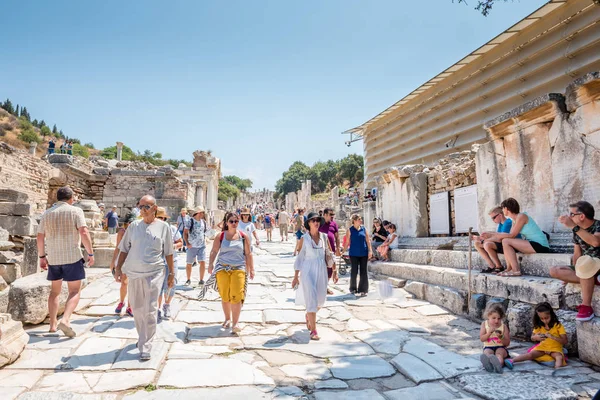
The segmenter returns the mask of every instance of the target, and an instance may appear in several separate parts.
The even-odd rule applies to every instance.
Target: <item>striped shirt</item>
[[[81,238],[79,232],[79,228],[87,226],[86,223],[83,210],[73,206],[65,202],[60,201],[56,203],[42,215],[40,223],[38,227],[38,233],[45,234],[46,255],[49,265],[60,265],[71,264],[76,262],[83,258],[81,247]]]

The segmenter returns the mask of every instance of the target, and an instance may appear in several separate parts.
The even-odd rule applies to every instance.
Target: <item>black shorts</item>
[[[85,279],[84,259],[82,259],[74,263],[62,265],[49,265],[48,268],[47,280],[52,281],[63,280],[68,282],[71,281],[76,281]]]
[[[530,244],[537,254],[538,253],[549,253],[551,252],[550,248],[546,247],[542,245],[537,242],[531,241],[529,241]]]
[[[498,349],[504,349],[507,353],[507,357],[510,357],[508,349],[504,346],[488,346],[490,347],[485,347],[484,346],[483,351],[488,350],[492,350],[494,354],[495,354]]]
[[[503,246],[501,242],[494,242],[494,245],[495,243],[497,249],[496,252],[496,253],[501,254],[503,254]]]

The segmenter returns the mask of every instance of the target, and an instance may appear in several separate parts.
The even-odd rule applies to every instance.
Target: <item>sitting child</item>
[[[389,257],[387,255],[389,249],[394,249],[398,248],[398,237],[396,233],[396,227],[394,224],[390,224],[386,229],[390,233],[386,239],[377,249],[380,256],[383,261],[389,261]]]
[[[513,363],[522,361],[531,360],[542,362],[554,361],[555,369],[567,365],[563,351],[563,347],[568,341],[564,326],[560,323],[557,317],[549,303],[545,302],[536,305],[533,320],[534,327],[531,340],[541,342],[534,346],[528,353],[520,355],[512,359],[505,360],[506,366],[512,369]]]
[[[507,348],[510,343],[510,333],[508,328],[503,321],[505,317],[505,311],[501,303],[494,302],[488,305],[485,314],[486,320],[481,324],[480,335],[480,339],[483,344],[483,353],[479,358],[486,371],[491,372],[502,373],[504,360],[509,357]]]

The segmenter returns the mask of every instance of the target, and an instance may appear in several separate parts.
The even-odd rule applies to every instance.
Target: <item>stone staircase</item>
[[[600,366],[600,317],[585,323],[575,322],[576,307],[581,301],[580,285],[566,284],[549,276],[549,267],[570,264],[571,254],[562,253],[519,255],[523,277],[501,277],[480,272],[486,265],[475,250],[471,254],[472,269],[469,279],[468,262],[468,239],[464,237],[447,238],[403,238],[399,249],[390,251],[391,262],[375,262],[369,264],[371,273],[392,278],[393,282],[405,284],[404,289],[416,297],[443,307],[456,314],[465,316],[476,321],[481,321],[486,305],[491,302],[502,302],[507,310],[507,319],[513,336],[529,338],[532,330],[531,321],[535,305],[545,301],[551,304],[567,330],[570,342],[567,348],[571,354],[579,352],[581,360]],[[556,235],[552,241],[554,250],[567,251],[569,247],[565,235]],[[592,306],[600,313],[600,287],[596,287]]]

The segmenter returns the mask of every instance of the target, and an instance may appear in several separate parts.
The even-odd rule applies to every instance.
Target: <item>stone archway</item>
[[[59,188],[65,186],[67,182],[67,177],[61,170],[55,170],[51,172],[51,176],[48,182],[48,191],[47,204],[47,208],[50,208],[56,201],[56,195]]]

